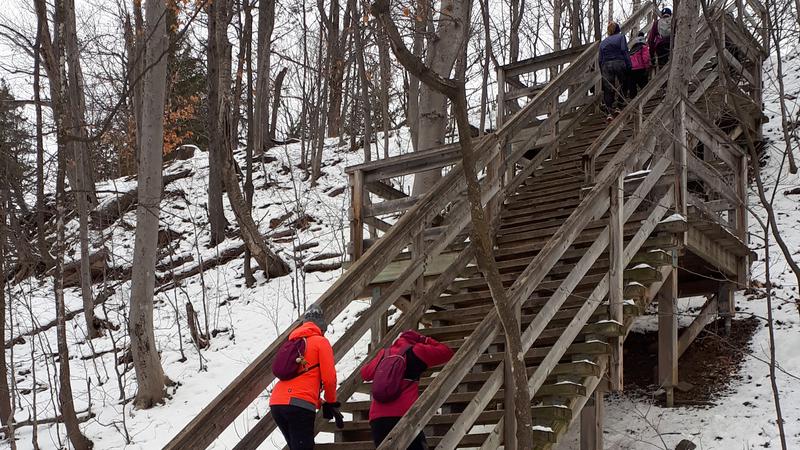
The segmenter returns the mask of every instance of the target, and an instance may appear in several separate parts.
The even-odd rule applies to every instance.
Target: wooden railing
[[[473,247],[463,239],[470,223],[463,193],[466,187],[456,144],[422,152],[395,158],[354,167],[350,171],[353,201],[351,224],[352,265],[315,303],[324,310],[327,321],[333,320],[354,299],[364,296],[368,286],[399,254],[413,248],[408,266],[384,289],[372,297],[371,304],[334,344],[334,354],[337,361],[378,324],[390,306],[418,283],[428,264],[448,247],[461,242],[457,256],[404,310],[393,327],[371,338],[378,347],[387,346],[403,329],[415,327],[426,310],[473,258]],[[527,102],[494,132],[476,140],[477,171],[491,168],[482,181],[483,203],[498,205],[537,169],[557,156],[560,138],[571,130],[598,99],[590,90],[600,81],[596,63],[598,42],[585,46],[580,53],[570,52],[572,60],[552,58],[550,64],[569,64]],[[619,187],[630,168],[640,167],[652,154],[641,149],[653,147],[658,134],[669,124],[669,117],[655,120],[652,113],[635,138],[625,145],[597,176],[594,184],[579,207],[527,267],[508,292],[510,300],[518,305],[528,298],[592,217],[601,217],[613,203],[615,220],[624,224],[669,165],[669,157],[661,155],[632,197],[623,203]],[[298,322],[293,323],[167,445],[167,449],[206,448],[274,381],[270,366],[278,348]],[[402,447],[423,427],[500,330],[496,312],[491,311],[380,448]],[[617,249],[616,267],[627,262],[649,232],[646,224],[623,251],[620,231],[610,225],[607,233],[594,244],[546,306],[525,331],[524,342],[527,350],[598,255],[610,244]],[[411,198],[382,180],[446,166],[453,166],[427,194]],[[276,428],[270,413],[263,416],[235,448],[255,448]],[[341,384],[338,393],[343,400],[352,396],[359,383],[359,366]],[[649,8],[640,8],[622,27],[627,33],[647,15]],[[380,229],[384,234],[364,249],[364,227]],[[532,387],[544,379],[556,353],[532,377]],[[502,369],[483,385],[488,392],[502,380]],[[460,421],[453,437],[466,432],[472,411]],[[672,202],[672,190],[662,195],[658,203],[660,208]],[[374,204],[364,200],[370,191],[387,201]],[[381,216],[403,213],[393,224],[382,222]],[[532,160],[524,156],[533,148],[539,149]],[[659,107],[666,117],[674,104]],[[563,339],[580,329],[577,321]],[[620,280],[606,281],[607,286]]]

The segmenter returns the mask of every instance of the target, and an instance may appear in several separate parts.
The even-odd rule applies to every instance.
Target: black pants
[[[660,68],[667,64],[669,60],[670,53],[670,49],[669,44],[664,44],[655,48],[655,59],[656,65]]]
[[[622,95],[622,90],[625,82],[628,69],[625,61],[619,60],[612,60],[604,63],[601,69],[603,89],[603,99],[606,110],[610,112],[613,108],[618,93]]]
[[[648,69],[642,69],[638,70],[632,70],[628,73],[626,91],[626,97],[629,99],[633,99],[637,94],[641,90],[645,87],[648,82],[649,77],[648,74]]]
[[[387,417],[383,418],[380,418],[370,421],[370,425],[374,443],[377,448],[380,445],[386,437],[401,419],[400,417]],[[409,450],[428,450],[428,446],[425,438],[424,433],[420,432],[407,448]]]
[[[286,440],[290,450],[313,450],[314,446],[314,428],[316,413],[307,409],[295,406],[287,405],[275,405],[270,408],[276,424],[282,433]]]

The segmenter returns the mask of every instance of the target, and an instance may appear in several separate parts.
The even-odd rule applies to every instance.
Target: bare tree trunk
[[[581,4],[580,0],[571,0],[570,17],[570,24],[571,28],[570,45],[572,47],[576,47],[581,45],[580,31],[581,29]]]
[[[777,11],[773,12],[776,8],[775,4],[769,0],[765,0],[765,7],[767,11],[768,28],[773,37],[774,47],[776,54],[776,62],[778,89],[779,87],[778,95],[781,114],[782,130],[785,143],[785,152],[788,158],[790,173],[795,174],[799,171],[795,160],[792,147],[792,137],[790,131],[789,114],[786,104],[781,43],[781,31],[783,28],[780,24],[780,18]],[[800,8],[800,0],[796,0],[798,4]],[[759,66],[757,70],[762,70]]]
[[[558,51],[562,49],[561,36],[561,23],[563,7],[563,0],[553,0],[553,47],[554,51]]]
[[[166,0],[154,0],[146,3],[146,66],[153,66],[145,75],[143,82],[144,93],[141,129],[138,172],[138,199],[133,271],[131,277],[131,296],[129,332],[138,388],[134,403],[134,407],[146,409],[163,402],[165,394],[165,385],[171,383],[164,373],[156,346],[153,324],[153,297],[155,277],[156,250],[162,185],[163,125],[163,114],[165,102],[167,59],[163,55],[167,47],[166,16]]]
[[[453,66],[469,30],[469,18],[470,2],[463,0],[443,0],[440,11],[439,25],[436,31],[436,37],[427,50],[430,57],[429,68],[441,76],[448,76],[452,70]],[[418,140],[416,151],[425,150],[444,143],[447,121],[447,104],[445,96],[441,93],[424,84],[420,86],[419,101]],[[414,196],[428,191],[441,177],[441,169],[415,174],[413,190]]]
[[[275,0],[260,0],[259,7],[257,44],[257,56],[254,116],[253,140],[256,154],[261,154],[265,147],[265,128],[272,129],[274,120],[267,121],[269,114],[270,84],[270,57],[271,53],[270,46],[272,34],[274,29],[275,11]],[[270,141],[274,140],[274,135],[267,135]]]
[[[70,134],[82,140],[69,140],[67,148],[71,147],[74,160],[75,184],[71,186],[77,205],[79,220],[79,232],[81,261],[80,262],[80,283],[88,340],[101,336],[95,322],[93,294],[91,284],[91,275],[89,243],[89,208],[96,203],[94,179],[88,145],[84,139],[88,136],[85,127],[85,101],[83,89],[83,77],[80,63],[74,0],[64,0],[65,26],[65,46],[68,71],[67,85],[68,89],[68,108],[72,117]]]
[[[6,196],[5,186],[0,186],[0,334],[5,340],[6,332],[6,308],[5,287],[6,283],[5,268],[5,262],[7,257],[6,250]],[[7,428],[6,435],[9,440],[14,439],[10,424],[13,420],[13,411],[11,406],[9,385],[8,380],[9,375],[6,357],[6,351],[0,352],[0,423]],[[0,170],[1,174],[6,172],[4,170]],[[13,376],[13,369],[10,375]]]
[[[480,102],[479,136],[483,136],[486,125],[488,101],[488,90],[489,68],[492,48],[491,43],[490,20],[487,4],[487,0],[479,0],[481,9],[482,24],[484,31],[484,49],[482,71],[481,93]]]
[[[253,220],[250,211],[242,194],[234,167],[232,149],[228,147],[223,159],[223,174],[228,197],[237,219],[242,237],[253,258],[257,261],[260,267],[270,279],[288,274],[290,270],[288,265],[269,249],[259,231],[257,226]],[[227,121],[230,114],[227,105],[223,105],[223,129],[230,130]],[[229,142],[229,139],[224,141]]]
[[[411,135],[412,146],[415,152],[419,149],[419,106],[420,84],[418,79],[409,73],[408,104],[406,113],[407,121]],[[415,12],[414,32],[412,48],[412,52],[416,57],[421,57],[424,47],[424,41],[427,27],[430,20],[431,10],[431,0],[417,0],[417,4]]]
[[[47,268],[53,263],[47,246],[44,216],[45,205],[44,180],[44,147],[43,138],[44,134],[43,125],[43,118],[41,100],[41,89],[40,85],[42,32],[43,23],[37,21],[37,34],[34,52],[34,63],[33,84],[35,108],[36,126],[36,208],[37,244],[40,258]]]
[[[389,158],[389,136],[390,122],[389,111],[391,76],[391,66],[389,45],[384,34],[380,33],[376,33],[376,38],[378,46],[380,81],[380,96],[382,123],[384,158]]]
[[[62,416],[67,432],[68,438],[76,450],[84,450],[93,448],[93,443],[82,434],[74,407],[70,376],[69,352],[66,334],[66,323],[63,284],[63,263],[65,247],[65,227],[64,220],[65,210],[64,187],[65,156],[62,152],[59,157],[59,167],[57,176],[56,197],[56,258],[53,276],[57,325],[57,341],[59,365],[58,377],[59,381],[59,400]]]
[[[511,21],[509,35],[509,47],[510,55],[509,62],[512,63],[517,62],[519,58],[519,51],[520,41],[519,32],[524,12],[525,4],[525,0],[510,0],[510,15]]]
[[[364,55],[363,32],[362,21],[358,19],[357,5],[355,0],[349,0],[350,4],[349,8],[352,15],[352,21],[355,26],[353,33],[355,46],[354,51],[355,51],[361,90],[361,109],[363,125],[363,145],[365,156],[365,161],[371,161],[371,143],[372,137],[371,114],[369,90],[369,82],[366,71]]]
[[[76,174],[76,185],[71,185],[73,190],[78,189],[87,203],[87,209],[97,204],[97,199],[95,189],[94,176],[89,148],[86,141],[87,136],[86,127],[86,111],[83,75],[80,60],[80,51],[77,36],[76,14],[74,0],[62,0],[64,12],[65,48],[68,71],[67,88],[69,111],[71,118],[71,127],[70,132],[73,136],[81,139],[71,138],[74,156],[74,163]]]
[[[225,240],[225,231],[226,223],[222,198],[223,194],[223,176],[224,152],[228,144],[222,141],[223,136],[227,135],[222,128],[222,105],[230,87],[230,46],[227,36],[227,28],[229,21],[229,0],[217,0],[209,4],[208,9],[208,85],[209,131],[210,135],[209,152],[209,167],[208,210],[211,233],[211,245],[217,245]]]
[[[515,389],[514,404],[514,415],[517,421],[516,432],[516,444],[518,448],[533,449],[532,422],[527,372],[522,349],[520,324],[516,317],[515,306],[510,303],[506,295],[494,257],[489,225],[481,199],[481,191],[477,176],[475,154],[473,153],[464,82],[447,79],[423,64],[421,60],[410,53],[406,48],[399,33],[390,18],[388,0],[378,0],[373,5],[373,13],[381,23],[389,39],[398,61],[431,89],[446,95],[453,103],[457,124],[462,155],[462,165],[467,186],[467,194],[473,226],[470,238],[476,243],[476,258],[480,269],[487,281],[497,311],[504,329],[508,359]]]
[[[269,141],[274,142],[276,138],[276,131],[277,117],[281,99],[281,92],[283,81],[288,70],[285,66],[277,75],[274,85],[274,92],[272,102],[271,117],[269,127]]]
[[[263,125],[255,123],[254,118],[254,83],[252,61],[252,24],[253,20],[252,13],[252,3],[248,0],[244,0],[245,25],[244,28],[244,52],[246,59],[247,97],[246,98],[247,140],[246,151],[246,161],[244,191],[246,201],[247,209],[252,212],[252,204],[254,192],[253,177],[253,156],[255,144],[255,133],[257,128],[261,129]],[[248,287],[253,287],[256,281],[253,275],[251,264],[251,255],[249,249],[246,247],[244,257],[244,274],[245,282]]]
[[[324,14],[324,1],[318,0],[318,7],[320,15],[327,30],[328,60],[326,81],[328,85],[329,95],[326,102],[328,106],[327,113],[327,137],[338,137],[341,126],[341,108],[343,95],[342,84],[345,66],[343,43],[340,37],[340,7],[339,0],[330,0],[329,15]]]
[[[72,190],[75,195],[79,216],[79,228],[81,243],[81,282],[85,317],[87,324],[87,336],[91,339],[98,335],[94,322],[93,305],[90,276],[88,241],[88,210],[96,201],[93,178],[86,141],[81,140],[86,137],[85,125],[85,102],[83,94],[83,84],[76,30],[74,4],[71,0],[62,0],[55,2],[54,26],[55,32],[52,41],[47,23],[47,6],[43,0],[35,0],[38,25],[37,31],[48,77],[56,127],[59,152],[71,151],[67,172]]]
[[[601,41],[602,37],[602,33],[600,11],[600,0],[592,0],[592,25],[594,33],[594,41]]]

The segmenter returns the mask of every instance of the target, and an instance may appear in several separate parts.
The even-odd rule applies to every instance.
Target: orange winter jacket
[[[309,365],[313,368],[290,380],[280,381],[274,387],[270,400],[270,405],[293,405],[316,411],[321,406],[320,393],[324,389],[324,398],[326,402],[331,403],[336,401],[337,380],[334,361],[333,351],[329,341],[323,335],[319,327],[312,322],[305,322],[290,334],[289,339],[306,338],[306,351],[304,356]]]

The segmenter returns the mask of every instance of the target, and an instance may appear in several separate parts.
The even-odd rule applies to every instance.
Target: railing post
[[[580,413],[580,450],[603,450],[604,399],[603,401],[604,394],[599,385],[595,391],[589,398]]]
[[[552,158],[557,158],[559,151],[558,141],[559,137],[559,122],[560,118],[559,109],[559,95],[555,95],[550,105],[549,115],[552,119],[553,123],[550,131],[552,135],[552,138],[556,143]]]
[[[624,247],[623,236],[624,218],[624,191],[623,178],[621,174],[610,188],[609,225],[609,306],[611,319],[624,326],[623,300]],[[609,374],[612,391],[623,391],[623,336],[611,338],[612,355],[609,370]]]
[[[673,143],[673,157],[675,197],[675,212],[682,215],[683,217],[687,217],[687,157],[688,137],[686,127],[686,108],[683,100],[679,100],[673,112],[674,116],[673,125],[674,134]],[[683,233],[682,243],[686,244],[686,233]]]
[[[678,341],[676,308],[678,291],[677,267],[674,267],[661,289],[659,296],[658,307],[658,383],[666,391],[666,407],[674,407],[674,388],[678,381]]]
[[[377,351],[377,345],[388,331],[388,311],[379,315],[375,324],[371,329],[370,352],[373,353]],[[381,294],[381,289],[378,287],[373,287],[371,301],[373,303],[379,301]]]
[[[363,210],[365,189],[364,186],[364,173],[360,169],[350,175],[351,197],[350,237],[352,249],[351,261],[355,261],[362,256],[364,248],[364,221]]]

